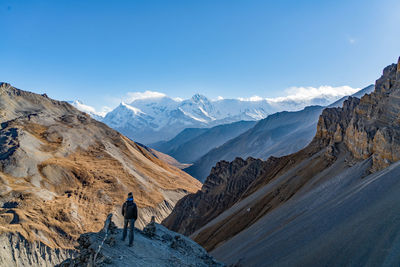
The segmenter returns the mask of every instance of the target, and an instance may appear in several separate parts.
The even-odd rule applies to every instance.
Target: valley
[[[0,267],[317,267],[400,266],[400,69],[399,0],[333,1],[90,1],[29,1],[1,0],[0,5],[1,44],[0,85]]]

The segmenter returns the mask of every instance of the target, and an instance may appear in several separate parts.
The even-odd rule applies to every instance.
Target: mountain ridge
[[[212,127],[213,128],[188,128],[184,130],[175,137],[169,141],[149,146],[156,148],[155,149],[167,154],[182,162],[190,163],[194,162],[212,149],[221,145],[251,128],[256,124],[256,121],[239,121],[228,124],[224,124]]]

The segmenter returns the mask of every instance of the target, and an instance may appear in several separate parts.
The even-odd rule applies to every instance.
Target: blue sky
[[[164,93],[173,97],[187,98],[197,92],[212,98],[219,96],[227,98],[258,96],[265,97],[285,96],[288,87],[350,86],[354,88],[361,88],[373,82],[381,73],[383,67],[395,61],[400,54],[400,0],[379,0],[291,1],[287,0],[263,1],[209,0],[156,1],[148,0],[136,1],[36,0],[0,0],[0,81],[6,81],[19,88],[40,93],[46,92],[50,97],[62,100],[78,99],[99,109],[103,106],[113,106],[129,92],[152,90]]]

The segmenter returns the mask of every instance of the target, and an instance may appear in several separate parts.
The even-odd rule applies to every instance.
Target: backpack
[[[129,219],[137,219],[137,209],[136,204],[132,201],[127,201],[125,202],[124,211],[124,218]]]

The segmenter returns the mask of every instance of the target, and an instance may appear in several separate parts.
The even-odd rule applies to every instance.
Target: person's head
[[[133,193],[131,192],[129,193],[128,194],[128,200],[132,200],[133,202]]]

